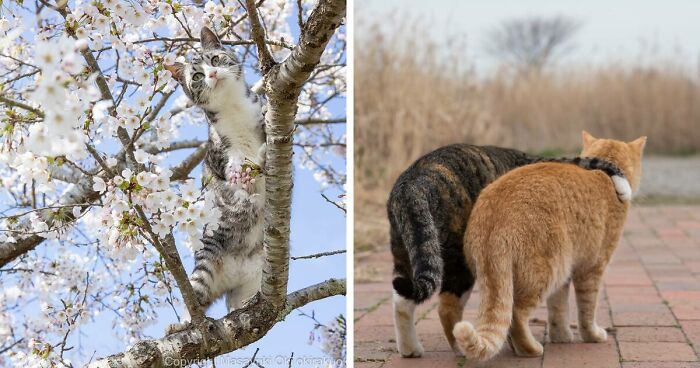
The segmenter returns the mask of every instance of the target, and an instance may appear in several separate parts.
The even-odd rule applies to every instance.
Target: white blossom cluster
[[[260,77],[245,9],[236,1],[195,3],[181,0],[87,0],[3,3],[0,12],[0,189],[0,247],[16,244],[37,235],[47,239],[40,246],[0,268],[0,350],[12,348],[0,357],[0,366],[56,366],[83,365],[93,353],[79,329],[101,319],[111,320],[112,334],[131,345],[145,336],[144,329],[153,324],[160,315],[178,310],[180,294],[153,244],[172,236],[193,251],[200,247],[202,235],[217,228],[219,215],[199,169],[183,168],[184,160],[205,142],[205,115],[191,105],[163,65],[191,58],[197,51],[199,29],[205,25],[215,29],[237,54],[251,83]],[[299,124],[294,140],[302,154],[296,156],[298,165],[312,170],[323,188],[334,187],[338,193],[344,193],[345,124]],[[343,26],[325,52],[321,65],[303,89],[297,120],[330,120],[341,117],[332,111],[343,111],[345,91],[345,44]],[[298,36],[297,0],[267,0],[259,8],[275,60],[284,61]],[[316,1],[303,0],[301,17],[307,18]]]
[[[320,344],[320,349],[334,362],[331,366],[335,368],[346,368],[346,346],[347,348],[346,333],[347,327],[345,317],[340,315],[327,325],[319,323],[314,316],[307,316],[316,322],[314,329],[311,333],[309,342],[312,343],[316,341]]]

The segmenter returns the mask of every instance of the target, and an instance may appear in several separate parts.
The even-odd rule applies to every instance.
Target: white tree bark
[[[266,116],[267,132],[266,183],[266,212],[265,245],[267,260],[263,269],[262,296],[276,308],[282,307],[287,291],[289,259],[289,232],[292,180],[292,139],[298,98],[302,87],[318,63],[327,44],[335,31],[340,25],[345,14],[346,5],[345,0],[320,0],[304,25],[298,42],[292,53],[283,63],[272,66],[265,78],[265,89],[268,100],[268,108]]]

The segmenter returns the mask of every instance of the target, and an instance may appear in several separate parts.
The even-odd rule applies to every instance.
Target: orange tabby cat
[[[540,163],[515,169],[486,187],[479,196],[469,218],[464,248],[470,269],[474,269],[481,286],[482,297],[476,329],[467,321],[458,322],[453,331],[462,352],[470,359],[485,360],[498,354],[507,336],[515,353],[521,356],[541,356],[544,348],[532,335],[528,326],[529,316],[543,298],[547,297],[549,334],[551,342],[571,342],[572,336],[568,319],[568,303],[569,283],[573,282],[576,294],[580,335],[585,342],[604,342],[607,338],[606,331],[595,323],[595,316],[598,292],[603,273],[618,242],[630,203],[618,198],[612,180],[602,172],[585,170],[575,166],[555,163]],[[606,159],[622,169],[633,190],[638,189],[641,173],[641,159],[646,136],[629,143],[606,139],[597,139],[583,131],[583,155]]]

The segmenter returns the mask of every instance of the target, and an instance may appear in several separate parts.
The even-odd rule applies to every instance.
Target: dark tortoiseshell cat
[[[455,324],[461,320],[462,312],[475,281],[473,274],[467,267],[463,250],[463,240],[470,212],[481,190],[498,177],[517,167],[542,161],[550,161],[568,163],[592,170],[602,170],[611,177],[621,200],[629,200],[631,193],[629,183],[619,169],[608,162],[594,158],[546,159],[531,156],[517,150],[488,146],[483,147],[464,144],[456,144],[437,149],[419,159],[400,175],[392,190],[387,206],[390,228],[391,249],[394,260],[394,319],[398,352],[405,357],[418,357],[422,355],[423,349],[416,335],[414,321],[414,312],[416,305],[428,299],[439,289],[440,293],[439,314],[447,338],[454,351],[459,353],[452,331]]]

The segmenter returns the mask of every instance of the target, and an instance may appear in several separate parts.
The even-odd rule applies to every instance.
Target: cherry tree
[[[293,310],[319,299],[345,293],[345,280],[332,279],[288,293],[292,171],[294,164],[313,171],[325,199],[344,211],[345,117],[333,113],[333,104],[342,104],[345,94],[345,0],[250,0],[207,2],[172,0],[28,0],[0,3],[0,115],[2,131],[0,166],[2,213],[0,224],[0,364],[12,366],[69,366],[91,362],[91,366],[161,366],[216,357],[256,342]],[[183,253],[197,250],[206,225],[216,226],[219,214],[198,168],[207,149],[206,140],[187,138],[189,128],[207,126],[204,113],[189,103],[164,65],[188,59],[198,52],[198,31],[205,25],[217,31],[223,43],[235,50],[250,82],[260,79],[256,92],[265,95],[267,145],[264,247],[266,254],[261,292],[243,307],[217,320],[205,317],[195,298],[182,261]],[[78,328],[102,312],[115,315],[114,331],[132,346],[122,353],[107,357],[85,357],[69,343]],[[180,314],[184,308],[193,321],[190,329],[154,340],[144,339],[143,329],[155,323],[163,307]]]

